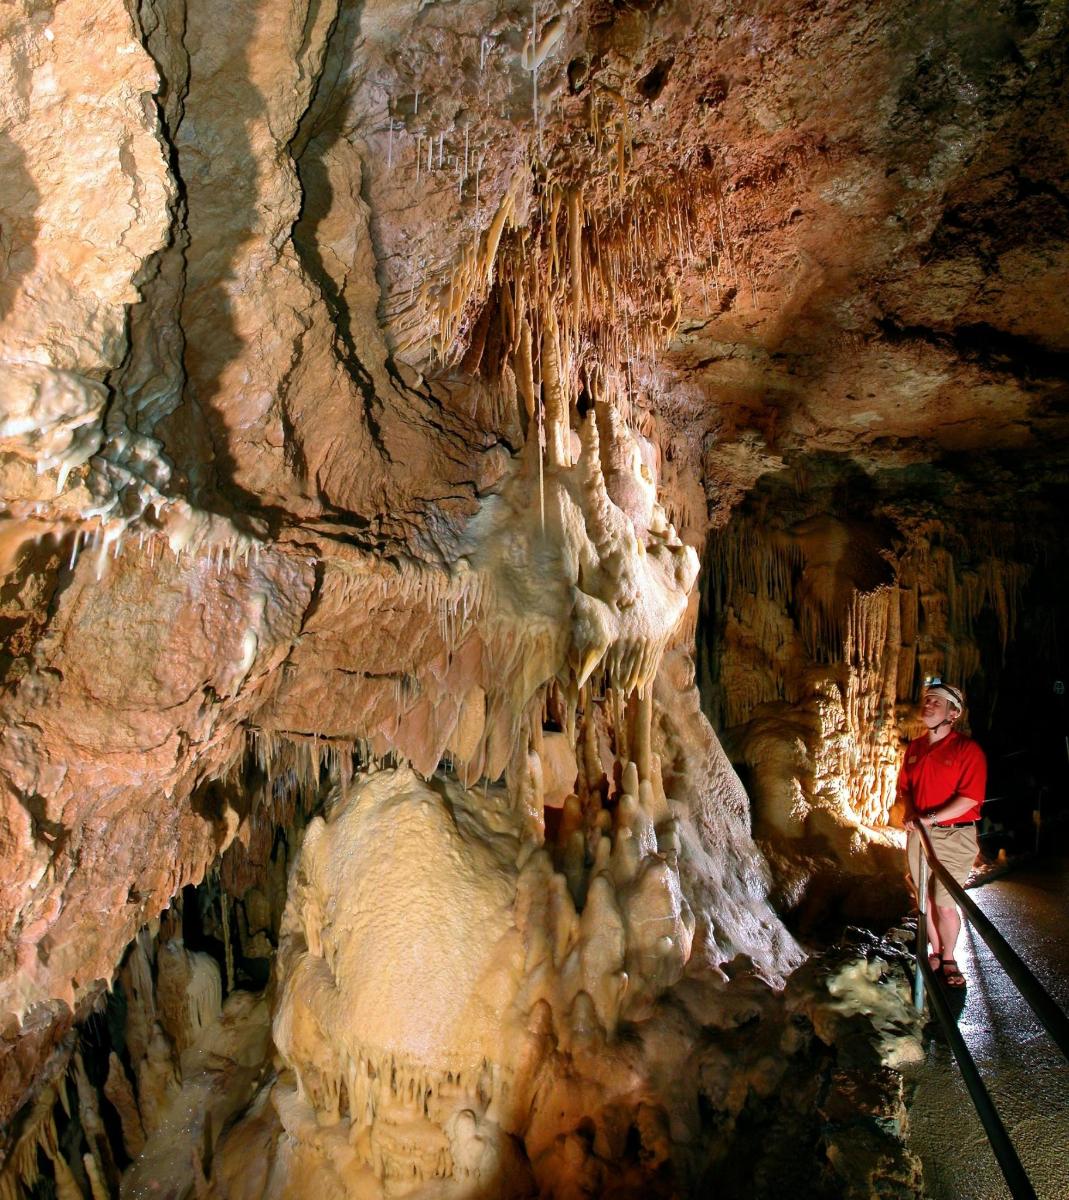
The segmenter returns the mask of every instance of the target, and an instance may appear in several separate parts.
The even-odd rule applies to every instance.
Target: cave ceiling
[[[987,450],[1049,451],[1064,438],[1066,209],[1059,183],[1066,175],[1065,75],[1060,20],[1053,9],[972,6],[606,5],[562,9],[558,39],[539,72],[538,133],[533,136],[530,75],[522,71],[524,13],[486,15],[491,34],[475,38],[437,6],[423,11],[403,53],[386,43],[383,72],[369,71],[398,117],[394,169],[381,170],[382,124],[339,117],[339,136],[362,138],[372,161],[365,194],[378,223],[384,311],[405,313],[404,288],[443,268],[442,227],[466,237],[472,196],[458,203],[445,183],[411,178],[412,137],[443,135],[459,162],[462,131],[483,168],[482,200],[499,195],[520,165],[542,181],[582,187],[587,210],[633,222],[636,240],[680,234],[658,265],[672,286],[678,319],[666,344],[633,364],[629,386],[675,438],[707,457],[690,465],[713,501],[791,454],[832,450],[881,467]],[[376,94],[365,81],[347,110],[374,111]],[[374,60],[377,26],[368,19],[366,48]],[[410,112],[418,91],[427,124]]]
[[[70,152],[94,173],[64,171],[48,124],[10,138],[9,184],[19,211],[9,226],[8,287],[30,269],[39,303],[64,308],[71,329],[43,337],[31,303],[14,305],[8,357],[33,361],[42,342],[55,365],[100,382],[113,425],[152,431],[172,467],[166,490],[224,501],[275,526],[327,522],[441,558],[448,529],[472,513],[475,492],[495,476],[494,442],[518,440],[481,394],[491,352],[471,353],[500,298],[476,286],[445,319],[459,267],[511,195],[510,220],[537,241],[562,193],[579,190],[587,231],[640,252],[608,303],[624,337],[608,357],[627,360],[629,400],[654,418],[684,494],[699,479],[720,515],[757,475],[798,453],[832,451],[883,466],[997,449],[1049,455],[1064,439],[1066,204],[1064,25],[1059,5],[868,5],[568,4],[557,7],[369,4],[344,7],[242,3],[210,16],[208,6],[170,5],[129,31],[109,8],[83,19],[68,5],[13,16],[8,67],[13,83],[48,51],[56,92],[13,90],[12,121],[64,104]],[[85,66],[81,33],[142,40],[118,80],[104,60],[93,65],[108,121],[75,129],[92,93],[74,91]],[[8,472],[7,497],[52,502],[50,482]],[[644,350],[640,328],[656,304],[667,334]],[[23,463],[60,464],[47,447],[19,445]],[[118,139],[125,154],[108,159],[101,146]]]

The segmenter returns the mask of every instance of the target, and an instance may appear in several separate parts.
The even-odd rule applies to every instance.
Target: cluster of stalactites
[[[817,662],[832,664],[844,661],[883,674],[893,672],[894,699],[911,700],[922,675],[941,673],[965,683],[980,667],[977,627],[983,612],[993,614],[1003,652],[1015,629],[1021,592],[1031,567],[989,556],[973,567],[963,570],[947,549],[923,541],[897,557],[894,584],[865,591],[844,589],[839,607],[804,603],[800,585],[807,566],[803,547],[782,531],[762,529],[742,518],[720,533],[710,545],[709,567],[716,612],[747,613],[747,625],[756,629],[754,604],[790,613],[809,655]],[[802,697],[792,691],[790,678],[776,677],[776,693],[743,700],[747,707],[775,698],[795,702]],[[729,726],[745,718],[736,704],[726,716]],[[896,638],[896,659],[889,659],[887,637]],[[878,693],[885,696],[887,679],[881,677]],[[766,633],[774,639],[773,621],[768,620]]]
[[[1033,568],[1026,563],[1004,560],[990,554],[972,568],[963,571],[947,548],[923,542],[902,556],[899,565],[902,599],[903,642],[913,650],[912,670],[901,698],[908,698],[919,678],[938,673],[964,684],[981,669],[981,651],[976,634],[981,615],[986,612],[993,615],[1003,656],[1016,627],[1021,595]]]
[[[473,1069],[436,1070],[400,1054],[382,1051],[349,1036],[318,1063],[296,1056],[288,1063],[294,1075],[298,1098],[312,1108],[321,1127],[343,1125],[357,1155],[385,1182],[395,1168],[399,1147],[392,1146],[393,1154],[385,1152],[380,1139],[366,1137],[382,1116],[386,1127],[402,1125],[406,1114],[411,1120],[443,1124],[459,1103],[476,1096],[484,1107],[507,1102],[510,1083],[508,1071],[485,1059]],[[424,1126],[423,1136],[405,1147],[405,1176],[423,1181],[454,1176],[457,1168],[447,1139],[429,1139]],[[283,1024],[279,1036],[285,1041],[287,1036]]]
[[[713,615],[725,628],[719,702],[723,723],[730,728],[748,722],[761,705],[779,701],[811,708],[815,719],[813,749],[817,788],[839,792],[852,816],[869,824],[884,824],[892,807],[900,746],[898,706],[915,700],[921,677],[938,672],[966,685],[982,664],[977,625],[983,611],[993,614],[1002,648],[1012,635],[1021,590],[1029,568],[989,556],[973,569],[963,570],[946,549],[921,541],[893,561],[894,579],[865,591],[846,573],[851,563],[849,542],[843,542],[843,556],[813,565],[803,538],[779,528],[762,530],[751,520],[739,519],[713,539],[709,559]],[[814,687],[814,663],[843,670],[837,687]],[[831,535],[846,538],[847,527],[828,521]],[[751,752],[765,735],[757,730]]]
[[[324,778],[348,786],[355,771],[362,765],[375,766],[376,759],[365,740],[346,742],[309,735],[282,734],[274,731],[251,728],[248,732],[250,757],[266,782],[265,799],[269,802],[273,800],[277,788],[284,796],[298,796],[305,810],[313,806],[320,796]],[[234,772],[238,774],[248,759],[242,753],[235,759]]]
[[[895,718],[901,638],[900,597],[897,587],[882,587],[867,593],[852,593],[843,652],[849,667],[843,702],[851,744],[840,767],[848,781],[858,817],[868,825],[886,824],[895,796],[899,746],[899,736]]]
[[[643,457],[639,440],[627,430],[612,402],[597,399],[583,418],[567,401],[560,379],[557,339],[550,331],[544,350],[544,454],[537,462],[540,504],[536,515],[522,512],[522,494],[505,498],[506,517],[482,550],[482,562],[499,576],[501,605],[494,617],[500,629],[513,628],[524,620],[524,613],[508,611],[532,597],[531,617],[537,615],[529,577],[553,560],[564,609],[558,616],[548,609],[546,625],[560,649],[547,679],[533,693],[522,671],[514,677],[522,689],[512,695],[512,710],[518,717],[545,709],[547,695],[559,699],[561,727],[574,745],[576,737],[576,711],[582,696],[611,696],[618,707],[632,695],[647,696],[666,648],[679,631],[697,572],[696,554],[680,542],[656,500],[656,479]],[[525,455],[526,480],[534,478],[534,453]],[[517,533],[526,537],[527,554],[517,551]],[[526,486],[521,473],[518,493]],[[496,553],[503,542],[507,553]]]
[[[389,671],[348,677],[350,730],[335,730],[329,739],[271,730],[272,713],[265,713],[259,737],[266,771],[292,770],[313,789],[326,762],[343,784],[354,753],[360,763],[396,762],[399,755],[426,776],[443,762],[467,785],[502,777],[520,737],[527,710],[552,680],[574,711],[584,684],[626,696],[649,689],[665,648],[680,636],[697,571],[696,554],[681,542],[657,501],[657,447],[630,430],[611,394],[599,390],[584,413],[561,368],[559,330],[552,319],[544,326],[541,391],[535,403],[532,355],[523,351],[532,418],[541,424],[541,437],[530,440],[468,531],[467,553],[446,570],[353,561],[325,588],[319,616],[331,605],[343,621],[357,607],[372,620],[396,621],[398,609],[426,609],[427,623],[408,622],[413,633]]]
[[[552,391],[560,388],[571,401],[599,390],[612,393],[631,427],[638,425],[640,396],[647,370],[671,342],[681,318],[683,278],[700,275],[704,290],[718,289],[726,268],[737,281],[738,269],[726,230],[722,197],[713,179],[672,177],[636,187],[610,188],[608,204],[592,186],[532,176],[527,169],[517,171],[490,220],[452,265],[411,293],[408,318],[397,344],[401,351],[418,349],[429,336],[433,353],[444,365],[461,367],[476,387],[488,391],[491,410],[511,436],[539,440],[546,453]]]
[[[17,1139],[0,1170],[0,1200],[20,1200],[35,1193],[40,1179],[47,1177],[59,1200],[104,1200],[118,1194],[121,1170],[113,1136],[104,1123],[105,1098],[119,1119],[122,1152],[135,1159],[158,1128],[179,1087],[181,1054],[216,1028],[222,1016],[222,983],[218,966],[210,956],[187,950],[180,939],[169,939],[159,946],[147,926],[136,937],[121,969],[124,1063],[114,1049],[109,1053],[107,1074],[99,1085],[91,1081],[80,1047],[93,1036],[62,1042],[50,1068],[54,1077],[40,1087],[29,1111],[21,1119]],[[68,1124],[76,1122],[81,1140],[66,1136],[61,1144],[56,1132],[60,1113]],[[77,1159],[67,1160],[71,1147],[85,1147]]]
[[[14,504],[4,515],[11,519],[6,539],[11,544],[0,556],[0,578],[13,567],[18,552],[26,543],[53,544],[66,567],[72,572],[84,555],[90,556],[97,581],[102,579],[114,559],[133,557],[151,569],[162,556],[171,555],[175,561],[198,565],[220,575],[247,566],[251,557],[256,562],[265,543],[257,534],[240,531],[230,519],[192,507],[184,499],[156,497],[131,513],[103,511],[97,506],[80,513],[52,513],[44,502]]]
[[[53,1084],[42,1087],[0,1174],[0,1200],[20,1200],[31,1192],[41,1177],[40,1156],[50,1163],[54,1175],[56,1196],[61,1200],[84,1200],[83,1194],[68,1163],[59,1146],[54,1109],[59,1102],[69,1115],[70,1103],[66,1077]],[[98,1173],[94,1162],[92,1170],[85,1163],[91,1179]],[[108,1194],[101,1180],[99,1195],[104,1197]],[[86,1159],[92,1161],[92,1155],[87,1152]]]
[[[527,859],[518,880],[518,919],[525,932],[527,989],[523,1007],[532,1010],[539,1001],[547,1002],[560,1040],[612,1038],[623,1015],[639,1018],[657,996],[678,979],[691,953],[696,921],[681,889],[678,871],[679,828],[663,786],[659,757],[651,750],[652,698],[650,692],[599,691],[588,683],[580,691],[579,715],[559,688],[547,689],[545,708],[531,710],[525,750],[515,760],[509,787],[547,848]],[[562,733],[546,732],[546,724],[563,727]]]
[[[575,377],[582,363],[596,363],[628,397],[634,388],[637,361],[655,359],[671,341],[680,320],[679,263],[685,256],[691,218],[679,202],[666,222],[635,206],[606,213],[587,203],[580,188],[551,186],[541,195],[535,235],[526,230],[508,238],[500,253],[490,321],[476,325],[463,355],[466,367],[491,374],[494,365],[511,361],[515,372],[517,352],[524,353],[525,326],[529,329],[536,376],[545,341],[545,326],[552,315],[559,329],[562,364]],[[496,359],[487,353],[496,340],[502,353]],[[672,212],[670,201],[661,211]]]
[[[141,1151],[146,1135],[134,1090],[117,1055],[112,1051],[102,1093],[90,1081],[80,1049],[71,1050],[69,1045],[58,1052],[65,1063],[62,1074],[39,1088],[29,1112],[23,1118],[17,1139],[0,1170],[0,1200],[20,1200],[40,1193],[41,1182],[46,1180],[57,1200],[87,1200],[86,1185],[91,1200],[106,1200],[116,1194],[119,1172],[104,1121],[101,1101],[106,1097],[120,1120],[124,1150],[132,1156]],[[75,1119],[80,1127],[84,1149],[79,1157],[68,1160],[70,1139],[64,1139],[67,1149],[60,1143],[56,1124],[61,1112],[67,1123]]]
[[[117,1171],[104,1123],[99,1092],[90,1082],[80,1050],[74,1050],[65,1076],[41,1090],[22,1132],[19,1143],[0,1179],[0,1197],[21,1200],[22,1196],[35,1194],[35,1186],[40,1178],[38,1149],[48,1162],[57,1200],[86,1200],[78,1175],[87,1182],[92,1200],[104,1200],[114,1194],[109,1183],[117,1180]],[[143,1132],[130,1085],[116,1056],[113,1054],[103,1092],[120,1117],[124,1135],[135,1150],[143,1143]],[[69,1121],[75,1108],[86,1146],[77,1174],[58,1144],[56,1127],[57,1111],[60,1107]]]

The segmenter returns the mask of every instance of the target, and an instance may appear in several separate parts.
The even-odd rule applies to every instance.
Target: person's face
[[[924,694],[921,713],[923,722],[928,729],[934,729],[947,720],[952,720],[958,715],[958,711],[943,695],[929,691]]]

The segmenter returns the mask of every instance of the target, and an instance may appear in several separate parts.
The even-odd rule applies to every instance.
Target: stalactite
[[[63,1084],[49,1085],[42,1087],[34,1100],[30,1112],[23,1122],[17,1141],[10,1151],[0,1173],[0,1200],[21,1200],[24,1193],[34,1188],[40,1178],[39,1150],[53,1163],[61,1158],[54,1115],[58,1089]]]
[[[551,310],[546,314],[543,326],[542,364],[543,380],[543,406],[544,410],[547,464],[553,471],[571,466],[570,451],[566,443],[569,429],[568,408],[564,393],[559,335],[556,319]]]
[[[895,716],[895,701],[915,701],[918,676],[940,673],[964,686],[982,670],[979,630],[985,612],[993,617],[1002,651],[1012,635],[1017,599],[1029,568],[991,556],[964,570],[946,547],[919,537],[894,559],[896,585],[859,590],[846,573],[837,584],[828,577],[816,588],[800,542],[792,542],[791,531],[774,521],[762,532],[750,517],[742,517],[710,542],[711,604],[729,645],[742,649],[754,661],[749,671],[728,666],[729,676],[722,676],[717,703],[728,725],[742,725],[764,704],[784,700],[820,713],[821,738],[810,747],[823,786],[842,790],[855,817],[875,826],[886,822],[894,799],[894,783],[901,735]],[[835,690],[823,694],[807,672],[810,662],[841,670]],[[806,653],[791,666],[791,647],[799,643]],[[836,732],[836,711],[841,711],[841,732]]]
[[[225,977],[226,991],[228,995],[233,992],[235,983],[234,966],[234,955],[231,940],[231,913],[229,896],[225,888],[219,887],[220,919],[223,937],[224,949]]]
[[[73,1073],[78,1099],[78,1111],[80,1123],[89,1147],[83,1158],[92,1189],[93,1200],[108,1200],[108,1189],[105,1183],[105,1163],[112,1168],[110,1149],[96,1091],[90,1082],[86,1072],[81,1052],[76,1050],[73,1062]],[[113,1170],[106,1173],[114,1176]]]
[[[131,1158],[136,1158],[142,1151],[145,1141],[145,1134],[133,1089],[117,1054],[113,1050],[109,1057],[109,1069],[104,1088],[104,1093],[119,1115],[122,1131],[124,1148]]]

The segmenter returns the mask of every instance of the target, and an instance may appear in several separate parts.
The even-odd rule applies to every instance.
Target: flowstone
[[[284,1066],[271,1098],[281,1129],[264,1197],[328,1196],[476,1196],[600,1194],[602,1186],[640,1190],[655,1177],[678,1188],[698,1176],[702,1151],[698,1096],[709,1080],[686,1066],[705,1027],[738,1022],[737,1002],[724,994],[728,973],[750,972],[766,994],[801,957],[764,900],[762,867],[742,823],[737,784],[706,725],[705,739],[693,737],[701,716],[680,655],[672,657],[655,724],[648,708],[640,762],[622,762],[609,802],[580,810],[573,792],[557,830],[541,845],[520,794],[500,784],[467,790],[452,777],[422,778],[408,767],[376,771],[330,797],[325,816],[312,821],[291,880],[280,945],[274,1035]],[[239,1134],[221,1148],[219,1178],[236,1178],[227,1161],[244,1142]]]

